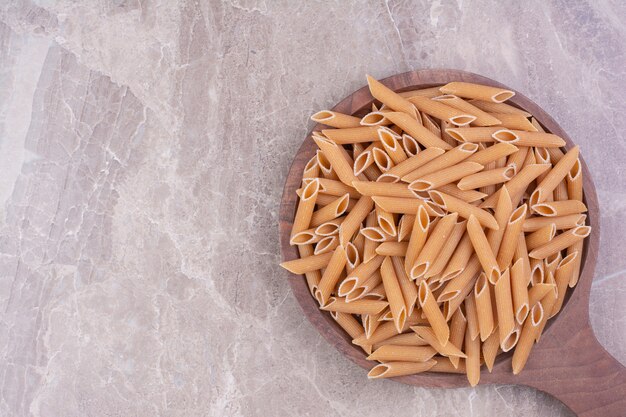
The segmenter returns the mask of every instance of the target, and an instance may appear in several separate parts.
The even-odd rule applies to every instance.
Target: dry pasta
[[[379,362],[367,375],[371,380],[426,372],[465,373],[471,386],[479,383],[482,362],[490,372],[499,353],[513,350],[512,373],[520,373],[549,319],[558,314],[567,298],[567,291],[579,281],[586,238],[591,233],[583,187],[583,167],[577,146],[564,150],[565,140],[547,131],[532,115],[506,102],[514,93],[506,89],[461,82],[398,94],[369,76],[370,93],[379,102],[354,116],[338,110],[321,110],[310,119],[328,127],[310,134],[318,149],[306,155],[289,241],[299,256],[281,263],[282,267],[303,278],[314,300],[367,355],[368,360]]]

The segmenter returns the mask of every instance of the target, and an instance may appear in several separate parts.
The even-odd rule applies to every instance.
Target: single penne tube
[[[490,116],[499,120],[502,127],[509,129],[526,131],[533,132],[538,132],[537,128],[529,121],[527,117],[521,114],[497,113],[489,113]]]
[[[526,166],[511,179],[506,185],[512,201],[513,205],[517,206],[528,187],[537,177],[550,168],[550,164],[532,164]],[[497,194],[493,194],[484,200],[484,202],[479,206],[482,208],[487,208],[494,207],[498,198]]]
[[[460,190],[456,184],[446,184],[437,188],[437,190],[468,203],[473,203],[486,197],[488,195],[480,191],[472,190]],[[429,198],[428,194],[429,193],[425,192],[427,198]],[[421,193],[413,191],[417,194]],[[420,197],[420,195],[417,196]]]
[[[473,339],[479,339],[480,330],[479,329],[478,316],[476,304],[473,292],[474,285],[472,285],[472,290],[469,295],[465,298],[463,303],[465,307],[465,309],[467,320],[467,325],[466,330],[469,331],[469,336]]]
[[[478,146],[475,144],[462,144],[435,158],[407,174],[402,176],[402,181],[411,182],[431,173],[456,165],[469,157],[478,150]]]
[[[493,253],[497,255],[511,214],[513,210],[512,203],[506,185],[503,185],[499,193],[499,198],[494,213],[494,217],[497,222],[499,227],[497,230],[489,229],[486,234],[487,240]]]
[[[414,138],[404,132],[402,135],[402,145],[404,150],[408,157],[416,156],[420,152],[420,148],[418,142]]]
[[[505,103],[494,103],[496,102],[474,99],[469,101],[469,103],[482,110],[489,113],[497,113],[516,114],[520,114],[526,117],[531,117],[531,114],[523,110],[509,104]]]
[[[323,177],[329,179],[338,180],[338,177],[329,160],[319,148],[316,152],[316,158],[318,162],[319,167]],[[316,135],[317,132],[314,132],[312,138],[320,138],[325,140],[327,139],[320,134]]]
[[[488,338],[483,343],[481,347],[482,349],[482,355],[488,370],[490,372],[492,371],[495,361],[497,355],[499,351],[499,335],[497,327]]]
[[[336,321],[338,325],[344,329],[349,336],[353,339],[364,336],[364,329],[362,325],[351,314],[338,312],[330,312],[331,317]],[[372,345],[365,345],[361,346],[366,353],[370,354],[372,350]]]
[[[389,345],[402,346],[429,346],[426,342],[419,337],[415,332],[410,331],[409,333],[405,333],[389,337],[389,338],[378,343],[372,346],[375,350],[383,346]]]
[[[378,140],[377,131],[377,127],[369,126],[357,126],[359,127],[354,127],[338,129],[325,129],[321,131],[324,137],[338,145],[348,144],[369,142]]]
[[[472,174],[462,178],[458,183],[458,187],[462,190],[471,190],[490,185],[500,184],[511,180],[515,173],[515,168],[511,166],[500,168],[498,168]]]
[[[346,296],[360,287],[363,287],[366,282],[380,267],[384,259],[382,256],[375,256],[374,258],[363,262],[353,270],[351,274],[344,279],[340,285],[337,292],[340,297]]]
[[[415,198],[415,194],[409,189],[407,183],[388,183],[368,181],[354,181],[352,185],[360,194],[368,196],[383,196],[407,198]]]
[[[582,170],[581,163],[578,158],[568,173],[566,178],[568,198],[572,200],[577,200],[582,201],[583,195]]]
[[[476,254],[489,282],[496,284],[500,275],[500,269],[495,257],[480,223],[475,216],[470,215],[467,225],[467,230]]]
[[[463,343],[467,325],[467,321],[463,313],[462,309],[457,309],[453,315],[450,324],[450,336],[449,343],[450,343],[460,350],[462,350],[464,343]],[[458,367],[460,358],[458,357],[451,357],[450,360],[454,367]]]
[[[291,238],[293,238],[296,234],[309,228],[312,215],[315,207],[317,195],[320,188],[320,182],[316,179],[311,180],[304,188],[295,214],[291,232]]]
[[[417,288],[413,282],[410,279],[404,268],[403,258],[399,256],[391,257],[392,264],[406,305],[407,317],[414,313],[413,312],[417,302],[418,294]]]
[[[570,200],[569,197],[567,189],[567,184],[566,180],[559,182],[553,193],[554,202],[555,201],[563,201]]]
[[[398,112],[402,112],[415,119],[417,118],[415,107],[403,97],[387,87],[382,83],[367,74],[367,79],[370,92],[373,97],[378,100],[386,106]]]
[[[427,372],[440,373],[465,374],[466,372],[465,361],[459,358],[458,365],[452,364],[452,358],[449,358],[440,356],[436,356],[432,359],[437,363],[432,367]]]
[[[412,280],[424,277],[440,252],[445,243],[445,239],[451,234],[457,222],[458,215],[455,213],[445,216],[439,221],[427,239],[421,250],[415,259],[414,263],[411,267],[409,274]]]
[[[416,215],[404,214],[400,219],[398,223],[398,242],[408,241],[413,229],[415,219]]]
[[[526,245],[525,238],[525,234],[521,231],[518,237],[518,241],[517,246],[514,253],[514,260],[522,259],[524,275],[526,280],[525,285],[528,286],[531,281],[531,273],[530,260],[528,256],[528,251]]]
[[[556,226],[553,224],[549,224],[534,232],[526,236],[526,244],[527,248],[531,251],[547,243],[551,240],[556,236]]]
[[[511,290],[511,286],[509,269],[506,269],[500,276],[494,286],[497,315],[501,349],[505,350],[504,346],[506,341],[513,332],[515,328],[515,322]]]
[[[300,232],[294,235],[290,240],[290,245],[301,245],[314,244],[318,242],[324,237],[315,233],[316,228],[311,228],[313,229],[308,229]]]
[[[539,327],[545,313],[541,304],[542,303],[537,303],[532,309],[521,331],[520,337],[513,354],[512,363],[513,374],[518,375],[524,367],[539,331]]]
[[[572,228],[584,224],[585,214],[571,214],[562,216],[550,217],[538,216],[540,217],[529,217],[525,219],[523,227],[523,232],[535,232],[544,227],[553,223],[557,230],[571,229]]]
[[[372,198],[368,196],[362,196],[341,224],[340,223],[339,230],[340,244],[343,245],[350,241],[353,236],[357,233],[362,222],[372,210],[374,206],[374,202]]]
[[[412,346],[394,345],[388,344],[390,345],[384,345],[375,350],[371,355],[366,358],[369,360],[374,360],[383,362],[396,361],[419,362],[424,362],[429,360],[437,353],[436,350],[429,346]]]
[[[509,99],[515,95],[515,92],[501,88],[482,85],[473,83],[461,82],[451,82],[439,88],[442,93],[455,95],[461,97],[501,103]]]
[[[436,136],[441,137],[441,129],[438,123],[435,122],[432,117],[425,113],[422,113],[422,120],[424,127],[425,127],[432,133]]]
[[[381,175],[381,177],[376,181],[386,183],[395,182],[399,181],[401,177],[417,169],[441,155],[445,152],[443,149],[437,148],[428,148],[396,165]]]
[[[390,257],[385,257],[381,267],[381,274],[391,313],[398,333],[401,333],[405,323],[407,315],[407,311],[406,306],[400,285],[399,283]]]
[[[349,204],[350,198],[348,192],[342,196],[337,198],[327,205],[313,212],[310,223],[310,227],[316,227],[322,224],[330,221],[343,215],[347,210]]]
[[[431,360],[423,362],[388,362],[376,365],[369,371],[368,376],[369,379],[389,378],[416,374],[428,371],[436,364],[436,360]]]
[[[406,273],[410,276],[410,272],[418,255],[421,251],[425,243],[428,236],[428,231],[430,224],[430,219],[426,210],[425,206],[420,206],[415,217],[411,234],[405,255],[405,261],[404,265]]]
[[[482,170],[485,166],[472,162],[462,162],[455,165],[433,172],[413,181],[409,185],[409,190],[420,191],[421,192],[439,188],[440,187],[451,183]]]
[[[388,241],[382,243],[376,247],[376,254],[383,256],[405,256],[408,246],[408,242],[400,242]]]
[[[366,239],[364,235],[359,231],[358,235],[363,236],[364,241],[363,248],[363,261],[367,262],[376,256],[375,250],[379,243],[374,241],[370,239]],[[377,224],[376,212],[372,210],[367,216],[365,220],[365,227],[375,227]],[[364,226],[359,225],[360,229]]]
[[[479,338],[472,339],[467,328],[466,332],[464,340],[465,353],[467,357],[465,361],[467,379],[472,387],[478,384],[480,377],[480,367],[481,365],[480,361],[481,351],[480,353],[481,342]]]
[[[378,148],[374,148],[372,151],[372,156],[375,164],[378,169],[383,173],[391,169],[394,165],[393,161],[385,151],[384,149]]]
[[[463,303],[466,298],[471,295],[473,296],[472,293],[476,277],[477,279],[478,274],[476,273],[457,297],[454,298],[443,303],[443,313],[447,320],[450,320],[452,316],[456,311]],[[439,298],[439,294],[436,294],[438,298]]]
[[[466,159],[467,162],[474,162],[478,163],[482,165],[486,165],[502,158],[516,153],[518,152],[518,148],[516,146],[506,143],[496,143],[484,149],[478,151]]]
[[[466,220],[457,221],[450,233],[444,240],[443,246],[441,248],[434,261],[430,266],[424,276],[426,278],[432,278],[430,277],[440,276],[444,269],[445,268],[466,231]]]
[[[459,243],[441,275],[441,280],[445,282],[459,275],[465,268],[474,251],[469,234],[466,232]]]
[[[433,100],[427,97],[415,96],[408,99],[416,108],[422,112],[439,119],[446,120],[453,124],[461,126],[466,125],[476,120],[476,116],[467,113],[456,108],[443,103],[443,102]]]
[[[321,238],[316,244],[314,250],[314,254],[316,255],[332,251],[336,249],[339,245],[339,239],[335,236],[327,236]]]
[[[557,299],[551,311],[544,313],[548,314],[548,319],[554,317],[562,308],[568,286],[576,264],[576,259],[579,255],[577,251],[569,254],[559,262],[554,275],[556,284],[557,295]]]
[[[493,126],[489,127],[476,127],[454,128],[446,129],[446,133],[452,137],[452,138],[461,143],[488,143],[495,142],[494,133],[498,132],[502,130],[502,126]]]
[[[353,172],[355,176],[357,176],[365,172],[365,170],[374,164],[373,156],[371,151],[364,151],[354,158],[353,167]]]
[[[591,227],[587,226],[579,226],[562,233],[543,245],[533,250],[529,254],[529,258],[544,259],[551,255],[569,247],[575,243],[587,237],[591,231]]]
[[[342,298],[330,297],[329,301],[320,309],[327,311],[334,311],[353,314],[375,314],[381,311],[389,305],[387,301],[372,300],[362,299],[353,301],[349,303]]]
[[[336,196],[322,193],[318,193],[316,201],[316,205],[320,208],[334,202],[337,198],[342,196]],[[354,206],[358,200],[358,198],[350,197],[346,211],[347,212],[351,211]],[[298,195],[301,195],[302,188],[296,191]]]
[[[544,314],[535,337],[535,341],[539,341],[549,318],[548,316],[548,312],[553,310],[558,298],[556,290],[556,284],[554,284],[554,290],[549,292],[537,305],[541,305],[544,311]],[[550,274],[549,277],[553,282],[555,280]]]
[[[580,269],[584,244],[584,240],[579,240],[567,248],[567,255],[576,252],[580,255],[576,257],[574,262],[573,271],[570,279],[569,286],[570,288],[574,287],[577,283],[579,278],[580,273]]]
[[[359,199],[361,195],[352,186],[344,184],[340,181],[323,178],[319,178],[315,179],[309,179],[303,180],[307,183],[315,180],[319,182],[320,185],[319,194],[332,196],[337,197],[343,196],[344,194],[348,194],[352,198]]]
[[[391,213],[404,214],[409,214],[413,215],[417,214],[419,207],[424,206],[429,216],[443,216],[444,213],[439,206],[429,204],[426,202],[417,198],[404,198],[380,196],[373,196],[372,198],[376,205]]]
[[[578,159],[579,151],[579,147],[577,145],[571,149],[562,157],[537,186],[531,195],[530,200],[531,206],[544,202],[547,197],[566,176]]]
[[[319,282],[315,297],[321,307],[327,304],[331,294],[339,280],[340,276],[344,269],[347,260],[344,248],[340,246],[333,251],[329,262],[325,269],[320,282]]]
[[[360,127],[360,119],[356,117],[333,111],[327,110],[323,110],[318,112],[311,116],[311,120],[324,125],[336,128],[343,128]]]
[[[497,142],[510,143],[519,147],[522,146],[529,146],[550,148],[551,147],[562,147],[566,144],[564,140],[558,136],[553,134],[540,132],[530,132],[526,131],[501,128],[502,129],[493,133],[492,136]]]
[[[538,283],[543,283],[545,278],[544,269],[544,263],[542,259],[530,259],[531,281],[531,285],[535,285]]]
[[[302,178],[316,178],[320,176],[320,169],[319,165],[316,154],[308,161],[304,168]]]
[[[466,355],[459,349],[455,346],[450,343],[442,344],[437,337],[434,331],[431,327],[423,326],[411,326],[410,328],[419,336],[437,351],[441,355],[449,357],[453,357],[466,358]]]
[[[422,281],[420,284],[418,291],[418,300],[423,312],[438,340],[440,344],[445,346],[449,340],[450,332],[447,322],[426,282]]]
[[[438,101],[447,105],[455,108],[467,114],[473,115],[477,118],[471,123],[475,126],[489,126],[501,124],[501,121],[495,117],[457,96],[448,94],[435,97],[432,99]]]
[[[385,113],[391,110],[382,110],[384,111],[376,110],[378,111],[373,111],[369,113],[362,117],[360,121],[360,125],[365,126],[385,126],[391,124],[391,122],[383,116]]]
[[[315,234],[321,236],[321,237],[334,235],[339,233],[339,227],[341,223],[345,220],[346,216],[345,215],[324,223],[315,228]]]
[[[522,169],[523,165],[528,153],[531,148],[523,146],[524,147],[519,147],[517,151],[509,155],[507,160],[506,165],[515,168],[516,172],[518,172]],[[502,143],[497,144],[501,145]],[[493,145],[496,146],[498,145]]]
[[[500,270],[504,270],[510,265],[515,253],[515,250],[519,241],[519,236],[522,230],[527,210],[527,205],[522,205],[512,212],[507,223],[506,229],[502,238],[499,250],[496,258],[497,264]]]
[[[468,262],[466,266],[461,273],[449,281],[438,296],[437,302],[445,302],[462,297],[464,289],[471,284],[472,290],[476,279],[481,267],[478,258],[474,255]]]
[[[467,219],[471,216],[474,216],[481,224],[483,226],[493,229],[498,229],[498,224],[494,217],[486,211],[461,200],[446,194],[439,191],[429,191],[429,195],[432,201],[440,207],[449,212],[457,212],[462,217]]]
[[[346,261],[346,273],[349,274],[359,265],[361,261],[361,257],[359,249],[357,245],[352,242],[348,242],[345,247]]]
[[[313,271],[319,270],[326,267],[331,259],[332,253],[326,253],[319,255],[314,255],[283,262],[279,265],[286,269],[290,272],[294,274],[304,274],[308,272]]]
[[[362,335],[353,339],[352,343],[359,346],[372,345],[376,344],[398,334],[393,322],[385,322],[380,324],[370,337],[366,337],[365,334]]]
[[[407,159],[407,155],[401,145],[401,136],[397,134],[393,131],[385,126],[380,126],[377,131],[379,140],[382,144],[384,149],[389,156],[393,160],[394,165],[402,162]]]
[[[307,285],[312,296],[315,296],[315,291],[316,291],[322,275],[320,270],[308,271],[304,273]],[[298,249],[300,258],[305,258],[313,255],[314,250],[312,245],[308,244],[309,245],[302,245],[298,246]]]
[[[445,150],[453,148],[450,145],[432,133],[426,128],[423,126],[414,118],[405,113],[395,112],[385,113],[385,115],[388,119],[416,140],[422,145],[427,148],[432,147],[440,148]]]
[[[528,290],[527,286],[528,282],[524,267],[524,260],[520,257],[513,265],[510,270],[511,278],[511,291],[512,295],[514,316],[518,324],[522,324],[526,318],[530,310],[529,303]]]
[[[347,185],[351,185],[353,181],[358,180],[360,176],[355,176],[353,172],[353,163],[352,158],[348,155],[346,150],[336,143],[323,137],[318,136],[313,138],[316,143],[330,163],[332,167],[341,181],[342,182]],[[345,129],[337,129],[337,131],[343,130]]]
[[[421,96],[425,97],[432,98],[441,94],[438,85],[434,87],[426,88],[423,89],[413,90],[398,93],[401,97],[408,98],[406,99],[416,96]]]
[[[373,315],[364,315],[362,318],[363,328],[365,329],[365,333],[366,337],[370,337],[373,333],[378,327],[381,323],[380,318],[386,310]]]
[[[490,284],[487,280],[484,272],[479,275],[479,276],[475,284],[474,292],[474,296],[478,321],[480,337],[480,340],[484,342],[492,333],[494,329],[493,313],[492,308]]]
[[[532,206],[533,211],[542,216],[551,217],[563,216],[583,213],[587,211],[587,207],[582,201],[576,200],[564,200],[562,201],[555,201],[540,203]]]

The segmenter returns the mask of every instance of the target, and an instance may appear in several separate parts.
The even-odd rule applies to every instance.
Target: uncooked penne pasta
[[[332,251],[336,249],[339,245],[339,239],[335,236],[327,236],[322,238],[315,244],[314,254],[316,255]]]
[[[429,360],[437,353],[436,350],[429,346],[412,346],[394,345],[388,344],[390,345],[384,345],[374,351],[367,359],[370,360],[376,360],[385,362],[394,361],[419,362],[424,362]]]
[[[347,185],[351,185],[353,181],[358,180],[360,176],[355,176],[353,172],[353,162],[345,149],[332,141],[319,136],[314,138],[314,140],[330,163],[340,180]],[[344,129],[336,129],[340,131]]]
[[[497,113],[489,113],[490,116],[500,120],[500,124],[501,126],[509,129],[536,132],[538,131],[536,127],[529,121],[527,117],[521,114]]]
[[[512,200],[513,204],[517,205],[523,196],[525,191],[528,187],[537,177],[550,168],[550,164],[532,164],[524,167],[511,180],[507,182],[507,188]],[[480,206],[483,208],[489,208],[494,206],[498,198],[497,194],[493,194],[484,200],[484,201]]]
[[[384,114],[390,110],[384,110],[382,111],[373,111],[362,117],[360,121],[360,125],[365,126],[386,126],[392,123],[384,117]]]
[[[554,275],[556,284],[557,295],[557,299],[553,308],[550,312],[543,312],[548,315],[548,319],[553,317],[561,310],[565,297],[568,286],[576,264],[576,258],[580,254],[577,252],[573,252],[568,255],[559,262]]]
[[[482,347],[482,354],[486,365],[490,373],[492,371],[495,360],[499,350],[499,335],[497,327],[488,338],[483,342]]]
[[[374,205],[372,198],[368,196],[362,196],[341,224],[339,230],[340,244],[345,245],[358,231],[360,226],[363,221],[371,211]]]
[[[376,254],[384,256],[404,256],[408,247],[408,242],[400,242],[388,241],[382,243],[376,247]]]
[[[521,114],[526,117],[532,116],[531,114],[521,109],[506,103],[498,103],[489,101],[474,99],[468,102],[486,112],[491,113]]]
[[[428,236],[428,231],[430,224],[430,219],[427,213],[425,206],[420,206],[417,212],[409,241],[405,255],[405,271],[409,276],[418,255],[421,251],[425,243]]]
[[[567,190],[568,198],[572,200],[577,200],[582,201],[583,194],[582,171],[581,161],[578,158],[568,173],[566,178],[567,186]]]
[[[294,274],[303,274],[307,272],[319,270],[326,267],[328,264],[333,253],[326,253],[319,255],[313,255],[284,262],[279,265]]]
[[[315,205],[318,192],[319,192],[320,185],[319,180],[315,179],[305,186],[297,208],[292,227],[291,234],[292,239],[296,234],[309,228]]]
[[[457,222],[458,215],[455,213],[444,216],[436,225],[417,256],[410,270],[410,276],[413,280],[424,277],[433,263],[444,245],[447,238],[452,232]]]
[[[388,301],[369,300],[365,299],[357,300],[348,303],[342,298],[331,297],[326,305],[320,308],[323,310],[330,311],[334,311],[353,314],[375,314],[381,311],[388,306]]]
[[[349,334],[351,338],[355,339],[364,335],[364,330],[360,323],[350,314],[346,313],[336,312],[330,312],[331,317]],[[372,345],[363,345],[362,348],[367,354],[370,354],[372,350]]]
[[[474,144],[462,144],[437,157],[420,167],[410,172],[402,177],[402,181],[411,182],[426,175],[457,164],[468,158],[478,150],[478,145]]]
[[[453,357],[466,358],[466,355],[459,349],[455,346],[450,343],[441,344],[434,331],[431,327],[421,326],[411,326],[410,328],[419,336],[437,351],[441,355],[449,357]]]
[[[398,242],[408,241],[413,228],[414,223],[416,215],[404,214],[400,219],[398,223]]]
[[[383,196],[407,198],[415,198],[415,194],[411,191],[405,183],[387,183],[367,181],[354,181],[352,185],[361,195],[374,196]]]
[[[461,309],[457,309],[453,315],[450,324],[450,336],[449,343],[461,350],[465,344],[463,343],[467,325],[467,321]],[[456,368],[458,367],[460,358],[458,357],[451,357],[450,360],[454,367]]]
[[[557,135],[540,132],[531,132],[520,130],[504,129],[504,128],[493,133],[492,137],[499,142],[511,143],[519,147],[524,146],[532,146],[549,148],[552,147],[560,147],[565,146],[565,141]]]
[[[431,360],[424,362],[388,362],[379,364],[375,366],[369,371],[368,376],[369,379],[374,379],[395,377],[415,374],[428,371],[436,364],[436,360]]]
[[[461,97],[501,103],[509,99],[515,95],[515,92],[500,88],[465,82],[451,82],[439,88],[442,93],[455,95]]]
[[[526,236],[526,245],[529,250],[535,249],[547,243],[555,237],[556,233],[556,226],[553,224],[549,224],[534,232]]]
[[[504,346],[507,340],[512,334],[515,328],[515,320],[514,316],[510,277],[509,269],[506,269],[499,277],[495,285],[495,293],[497,316],[501,348],[506,351]]]
[[[437,190],[451,196],[461,200],[467,203],[473,203],[486,197],[488,195],[480,191],[472,190],[460,190],[456,184],[446,184],[437,188]],[[417,194],[420,193],[413,191]],[[426,191],[426,197],[428,194]]]
[[[405,152],[400,143],[401,136],[392,131],[392,130],[385,127],[379,127],[377,133],[378,131],[378,137],[383,146],[384,149],[391,159],[395,165],[407,159],[407,156]]]
[[[380,82],[368,75],[367,76],[368,86],[373,97],[397,112],[402,112],[413,118],[417,118],[415,107],[403,97],[393,91]]]
[[[513,265],[510,270],[511,280],[511,291],[512,295],[514,316],[518,324],[522,324],[526,318],[529,312],[528,281],[525,271],[524,264],[524,260],[520,257]]]
[[[529,217],[525,219],[523,227],[523,232],[534,232],[553,223],[557,230],[571,229],[572,228],[584,224],[585,214],[570,214],[570,215],[551,217]]]
[[[437,147],[445,150],[453,148],[450,145],[432,133],[426,128],[423,126],[416,120],[407,114],[398,112],[390,112],[385,114],[387,118],[416,140],[422,145],[427,148],[430,147]]]
[[[363,287],[366,282],[380,267],[384,259],[382,256],[375,256],[374,258],[363,262],[353,270],[351,274],[345,278],[339,287],[337,292],[340,297],[346,296],[353,291],[360,287]]]
[[[501,121],[495,117],[457,96],[447,94],[449,95],[441,95],[432,99],[438,101],[462,111],[468,114],[475,116],[476,118],[471,124],[475,126],[489,126],[501,124]]]
[[[493,229],[498,229],[498,224],[494,217],[486,211],[456,198],[438,191],[429,191],[429,196],[433,202],[448,212],[457,212],[462,217],[467,219],[471,216],[473,216],[484,226]]]
[[[435,86],[435,87],[426,88],[422,89],[406,91],[405,92],[397,93],[401,96],[405,98],[410,98],[416,96],[421,96],[425,97],[432,98],[441,94],[439,87]]]
[[[503,131],[501,126],[492,126],[490,127],[486,127],[452,128],[446,129],[446,133],[459,142],[464,143],[488,143],[495,142],[496,140],[493,135],[497,132]]]
[[[564,200],[562,201],[555,201],[540,203],[532,206],[533,211],[542,216],[552,217],[563,216],[587,212],[587,208],[583,202],[578,200]]]
[[[445,104],[439,101],[436,101],[426,97],[419,96],[415,96],[408,99],[416,108],[422,112],[432,116],[438,119],[446,120],[456,125],[460,126],[467,125],[476,120],[476,116],[469,114],[454,107]]]
[[[461,273],[447,282],[447,284],[438,296],[437,302],[444,302],[461,298],[461,296],[468,285],[472,285],[468,292],[472,290],[478,273],[480,270],[480,263],[476,255],[474,254]]]
[[[390,258],[386,256],[381,266],[381,274],[391,313],[398,333],[401,333],[405,323],[407,315],[407,311],[406,306],[400,285]]]
[[[347,128],[356,127],[360,126],[360,119],[356,117],[333,111],[324,110],[319,112],[318,112],[311,116],[311,119],[317,123],[318,123],[337,128]]]
[[[579,240],[572,245],[567,248],[567,255],[576,252],[580,255],[576,257],[574,262],[573,271],[572,275],[570,279],[569,286],[570,288],[575,286],[579,279],[582,256],[584,244],[584,240]]]
[[[404,150],[408,157],[416,156],[420,151],[420,148],[418,143],[414,138],[409,135],[403,132],[402,137],[402,145]]]
[[[486,278],[484,271],[479,276],[476,282],[474,290],[474,296],[479,327],[480,339],[483,343],[492,334],[494,327],[490,285]]]
[[[522,169],[523,165],[528,153],[531,148],[529,147],[519,147],[517,151],[511,154],[510,155],[507,160],[506,165],[515,168],[516,172],[518,172]],[[501,145],[504,143],[500,143],[493,146]]]
[[[441,129],[438,123],[435,122],[432,117],[428,115],[424,112],[422,115],[422,120],[424,127],[425,127],[432,133],[436,136],[441,137]]]
[[[466,231],[466,220],[457,221],[450,233],[445,239],[442,246],[434,261],[430,266],[424,276],[425,278],[429,278],[442,275],[441,274],[448,263],[458,245]]]
[[[585,238],[591,233],[591,226],[578,226],[574,228],[562,233],[543,245],[533,250],[529,254],[529,258],[544,259],[553,254],[569,247],[581,240]]]
[[[462,162],[453,166],[425,175],[409,184],[409,189],[416,191],[426,191],[439,188],[444,185],[446,185],[468,176],[482,170],[485,166],[472,162]]]
[[[378,169],[383,173],[391,169],[395,165],[393,161],[385,151],[384,149],[374,148],[372,151],[372,156],[375,164]]]
[[[444,153],[445,151],[439,148],[428,148],[394,166],[380,176],[377,180],[378,182],[391,183],[399,181],[401,177],[421,167]]]
[[[343,215],[347,210],[350,201],[349,194],[346,193],[342,196],[335,199],[330,204],[326,205],[313,213],[311,217],[310,224],[308,224],[312,227],[316,227],[322,224],[330,221],[334,219]]]
[[[497,256],[497,263],[500,270],[504,270],[510,265],[515,253],[515,250],[518,244],[519,236],[522,230],[527,210],[527,205],[522,205],[513,211],[510,216],[503,236]]]
[[[512,364],[513,373],[517,375],[521,372],[526,363],[535,341],[535,339],[539,332],[539,326],[545,313],[540,302],[534,306],[529,315],[529,319],[525,322],[518,342],[513,355]]]
[[[407,314],[409,317],[413,313],[418,297],[418,292],[416,286],[410,279],[404,268],[404,264],[403,259],[399,256],[393,256],[391,259],[396,276],[405,302]]]
[[[494,255],[498,254],[506,228],[513,209],[512,203],[506,185],[503,185],[499,193],[499,198],[494,213],[494,218],[496,219],[499,228],[497,230],[489,229],[486,234],[487,240]]]
[[[516,153],[519,151],[517,147],[513,145],[506,143],[497,143],[490,146],[485,149],[478,151],[466,159],[467,162],[474,162],[478,163],[482,165],[486,165],[491,162],[501,159],[503,157],[511,155]]]
[[[489,282],[496,284],[500,275],[500,269],[495,257],[480,223],[475,216],[471,215],[470,216],[467,223],[467,230],[471,240],[474,249]]]
[[[390,197],[380,196],[373,196],[372,198],[374,202],[385,210],[392,213],[416,215],[419,207],[424,207],[430,216],[444,216],[444,211],[438,206],[429,201],[428,202],[415,198],[410,199],[408,198]]]
[[[441,280],[445,282],[459,275],[465,268],[470,258],[474,252],[471,240],[468,233],[465,233],[458,244],[454,253],[447,264],[441,276]]]
[[[563,180],[576,162],[578,158],[579,152],[578,146],[576,146],[571,149],[555,165],[538,185],[531,195],[530,202],[532,206],[546,201],[547,195],[555,189],[559,182]]]
[[[426,282],[422,281],[419,286],[418,295],[419,304],[435,335],[440,344],[445,346],[449,340],[450,332],[447,322]]]
[[[424,341],[414,332],[410,331],[409,333],[405,333],[393,336],[374,345],[373,348],[376,349],[386,345],[405,346],[428,346],[428,344]]]
[[[464,340],[465,350],[467,357],[465,361],[467,378],[471,386],[475,386],[478,384],[480,377],[480,348],[481,342],[479,338],[471,339],[468,328],[466,332]]]
[[[470,190],[490,185],[500,184],[511,180],[515,173],[515,168],[509,165],[508,167],[498,168],[472,174],[462,178],[458,183],[458,187],[462,190]]]
[[[309,291],[313,297],[321,279],[321,272],[318,268],[317,270],[308,271],[304,273]],[[299,245],[298,248],[300,258],[305,258],[313,255],[313,246],[309,244],[307,245]]]

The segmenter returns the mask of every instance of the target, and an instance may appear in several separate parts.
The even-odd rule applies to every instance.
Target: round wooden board
[[[536,344],[524,369],[520,375],[514,376],[511,371],[511,353],[498,355],[492,374],[482,367],[480,384],[499,383],[529,385],[555,395],[578,413],[589,415],[596,415],[598,404],[610,404],[601,408],[603,416],[611,415],[611,410],[626,411],[626,374],[622,365],[609,355],[597,342],[589,324],[588,309],[590,289],[596,265],[600,232],[598,203],[594,185],[582,155],[581,162],[583,171],[585,200],[588,210],[587,224],[592,226],[592,234],[586,241],[583,253],[583,265],[578,285],[570,292],[563,308],[557,317],[550,321],[540,342]],[[365,360],[366,355],[360,348],[352,344],[350,338],[327,313],[319,309],[317,303],[310,294],[303,276],[286,273],[293,292],[308,319],[328,341],[351,360],[366,370],[370,369],[377,363]],[[280,212],[280,238],[283,261],[296,259],[298,255],[296,248],[289,245],[289,238],[297,201],[296,189],[300,186],[304,166],[314,154],[317,148],[309,133],[296,155],[285,183]],[[400,74],[381,80],[383,84],[397,92],[431,87],[454,81],[471,82],[514,90],[486,77],[464,71],[443,69],[414,71]],[[396,381],[417,386],[446,388],[468,386],[466,375],[433,373],[424,373],[410,376],[394,378]],[[518,92],[509,102],[531,113],[546,130],[563,138],[568,149],[575,145],[554,119],[528,98]],[[374,100],[365,86],[338,103],[332,110],[347,114],[364,114]],[[324,126],[318,125],[312,130],[321,130]]]

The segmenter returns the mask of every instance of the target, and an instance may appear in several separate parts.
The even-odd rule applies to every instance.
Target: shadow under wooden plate
[[[569,294],[563,309],[548,325],[539,343],[535,345],[524,370],[517,376],[511,372],[511,353],[499,355],[491,374],[483,367],[480,384],[498,383],[528,385],[555,396],[580,416],[626,416],[626,369],[599,344],[591,328],[589,318],[589,295],[597,259],[600,230],[598,200],[588,167],[580,156],[584,179],[584,191],[588,214],[587,223],[594,228],[584,247],[581,274],[578,284]],[[377,363],[366,360],[363,350],[352,344],[349,337],[326,312],[320,310],[316,302],[310,294],[304,278],[286,272],[293,292],[308,319],[329,342],[354,362],[367,371]],[[280,237],[283,262],[298,258],[297,249],[288,244],[297,201],[296,189],[300,186],[304,166],[315,153],[317,147],[308,134],[294,160],[285,183],[280,212]],[[404,91],[442,85],[452,81],[465,81],[512,89],[488,78],[464,71],[443,69],[415,71],[399,74],[380,81],[394,91]],[[465,375],[432,373],[424,373],[410,376],[394,378],[396,381],[417,386],[447,388],[469,386]],[[546,130],[563,138],[568,149],[575,145],[555,120],[528,98],[518,92],[509,102],[533,114]],[[364,114],[373,100],[366,85],[340,102],[333,110],[348,114]],[[318,124],[313,130],[323,129]]]

